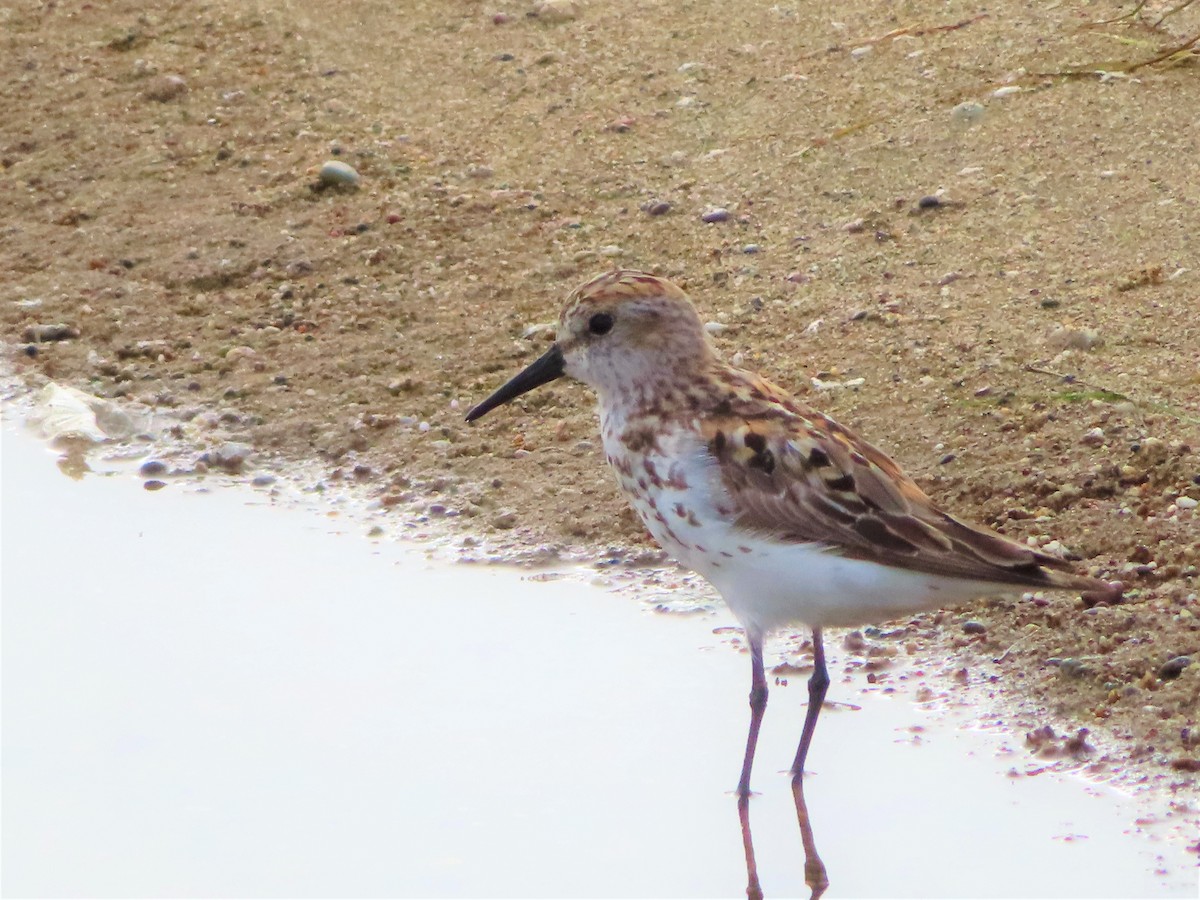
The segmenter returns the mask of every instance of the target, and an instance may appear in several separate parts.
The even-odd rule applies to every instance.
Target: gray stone
[[[1187,667],[1191,665],[1192,660],[1190,656],[1184,655],[1180,655],[1169,660],[1161,666],[1158,674],[1161,679],[1168,680],[1178,677]]]

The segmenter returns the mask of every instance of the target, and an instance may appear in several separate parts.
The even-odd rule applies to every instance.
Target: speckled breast
[[[603,441],[608,461],[624,493],[656,541],[682,564],[702,574],[708,574],[716,561],[733,555],[734,548],[724,546],[732,540],[729,512],[721,505],[721,492],[714,462],[697,432],[680,425],[670,428],[656,427],[644,421],[633,420],[622,427],[614,422],[603,422]]]

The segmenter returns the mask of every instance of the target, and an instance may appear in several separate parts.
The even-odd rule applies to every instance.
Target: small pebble
[[[991,96],[998,99],[1018,93],[1022,91],[1021,86],[1012,85],[999,88],[992,92]]]
[[[1175,502],[1177,508],[1185,510],[1195,509],[1200,504],[1200,500],[1187,496],[1180,496]]]
[[[1101,343],[1101,337],[1095,329],[1083,328],[1070,328],[1059,325],[1054,328],[1047,337],[1047,342],[1051,347],[1059,350],[1072,349],[1087,351]]]
[[[492,15],[492,21],[494,25],[503,25],[510,21],[510,17],[506,13],[498,12]]]
[[[935,195],[927,195],[920,198],[917,205],[919,209],[924,210],[933,209],[941,206],[942,204],[940,198]]]
[[[1087,446],[1099,446],[1103,444],[1105,440],[1105,433],[1101,427],[1094,427],[1084,434],[1079,442]]]
[[[872,45],[865,45],[852,49],[850,52],[851,57],[856,61],[860,61],[864,59],[872,53],[874,49]]]
[[[178,75],[166,75],[152,79],[143,92],[143,96],[152,101],[165,103],[183,96],[188,90],[187,81]]]
[[[730,217],[730,213],[727,209],[720,207],[710,207],[701,215],[701,220],[706,223],[715,223],[727,221]]]
[[[25,328],[22,334],[23,341],[34,343],[63,341],[80,337],[79,329],[64,323],[56,323],[54,324],[34,324]]]
[[[264,473],[255,476],[252,480],[252,485],[258,487],[264,487],[272,485],[276,481],[276,477],[273,475]]]
[[[515,513],[508,511],[502,511],[495,516],[492,520],[492,524],[495,528],[507,530],[513,528],[517,521]]]
[[[353,187],[358,185],[360,181],[360,175],[352,166],[339,160],[330,160],[321,165],[318,176],[320,183],[327,186],[342,187]]]
[[[1161,679],[1168,680],[1178,677],[1190,665],[1192,661],[1190,656],[1180,655],[1169,660],[1161,666],[1158,674]]]
[[[143,486],[146,491],[156,491],[165,487],[166,483],[159,480],[147,480]]]
[[[1087,674],[1088,670],[1082,662],[1075,658],[1070,657],[1061,660],[1059,664],[1059,670],[1069,677],[1081,677]]]
[[[978,621],[970,620],[963,623],[962,628],[964,633],[973,635],[980,634],[985,634],[987,630],[986,625]]]
[[[643,207],[644,211],[651,216],[660,216],[669,212],[673,205],[666,201],[655,201]]]
[[[233,368],[238,368],[240,364],[250,360],[258,355],[254,349],[248,346],[236,346],[229,349],[225,354],[224,358],[226,362],[230,363]]]
[[[534,5],[533,13],[538,17],[549,22],[564,22],[571,21],[577,18],[579,14],[579,5],[577,0],[542,0]]]
[[[226,442],[214,451],[210,451],[204,455],[204,460],[210,464],[215,464],[230,472],[235,472],[241,469],[246,460],[253,452],[251,447],[247,444],[235,442]]]
[[[166,472],[168,467],[165,463],[159,460],[148,460],[139,467],[139,473],[144,476],[155,476],[160,475]]]
[[[1143,440],[1135,452],[1139,453],[1146,464],[1153,465],[1161,464],[1169,458],[1170,452],[1168,447],[1161,439],[1154,437],[1149,437]]]
[[[980,103],[973,101],[965,101],[951,108],[951,115],[954,120],[965,122],[975,122],[982,118],[986,108]]]
[[[761,246],[757,244],[748,244],[742,247],[742,253],[749,255],[758,254],[761,250]]]

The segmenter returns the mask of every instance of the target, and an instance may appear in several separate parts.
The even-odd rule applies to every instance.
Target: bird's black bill
[[[556,342],[546,353],[501,387],[485,400],[471,409],[466,416],[466,422],[473,422],[495,408],[509,402],[517,397],[564,375],[564,357]]]

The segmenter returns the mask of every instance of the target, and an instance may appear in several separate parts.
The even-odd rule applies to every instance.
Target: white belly
[[[886,621],[924,610],[956,604],[998,591],[995,585],[942,577],[840,556],[821,544],[778,542],[735,526],[733,505],[720,483],[715,466],[694,433],[681,429],[659,440],[658,449],[637,455],[613,440],[605,427],[605,448],[623,491],[656,541],[681,564],[699,573],[713,584],[748,632],[760,634],[786,625],[853,626]]]

